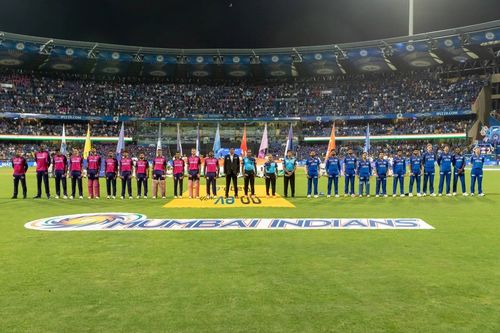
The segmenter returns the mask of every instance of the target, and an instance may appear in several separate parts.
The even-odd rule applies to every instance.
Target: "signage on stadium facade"
[[[348,230],[378,230],[399,229],[404,230],[435,229],[421,219],[415,218],[260,218],[254,219],[250,218],[214,219],[149,219],[144,214],[128,213],[91,213],[60,216],[40,219],[26,223],[25,227],[29,229],[49,231],[83,231],[142,230],[271,230],[333,230],[337,229]]]

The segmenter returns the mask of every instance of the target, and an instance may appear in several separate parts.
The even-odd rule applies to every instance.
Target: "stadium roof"
[[[156,48],[74,41],[22,35],[5,32],[0,32],[0,67],[21,68],[44,71],[72,72],[92,74],[180,78],[234,78],[257,77],[300,77],[304,76],[393,71],[401,69],[426,68],[443,64],[457,64],[480,59],[492,59],[498,56],[497,50],[500,43],[500,20],[481,24],[409,36],[343,44],[279,48],[245,49],[178,49]]]

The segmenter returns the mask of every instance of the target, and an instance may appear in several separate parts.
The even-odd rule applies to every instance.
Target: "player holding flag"
[[[358,161],[357,171],[359,179],[359,197],[363,197],[363,185],[365,186],[365,190],[367,198],[368,197],[370,197],[370,177],[372,173],[372,169],[371,164],[367,157],[367,152],[363,152],[362,157],[360,161]]]
[[[475,187],[476,179],[478,186],[478,196],[484,196],[482,189],[483,169],[485,158],[480,153],[480,148],[475,146],[474,152],[471,158],[471,163],[472,167],[471,172],[471,196],[474,196]]]
[[[197,151],[194,147],[191,150],[191,155],[188,159],[188,182],[189,198],[194,198],[198,199],[199,197],[200,180],[201,164],[201,160],[199,156],[197,156]]]
[[[145,158],[144,153],[140,153],[139,158],[135,163],[135,171],[137,182],[137,199],[140,199],[142,190],[142,186],[144,189],[144,194],[143,198],[146,199],[147,197],[148,190],[149,168],[149,162]]]
[[[56,199],[59,199],[61,192],[61,184],[62,182],[63,194],[63,198],[67,200],[67,179],[66,179],[68,168],[68,161],[66,156],[62,153],[60,149],[58,149],[52,159],[53,170],[52,171],[53,175],[55,178]]]
[[[23,193],[23,199],[26,199],[27,195],[26,177],[25,176],[28,169],[28,164],[26,159],[22,155],[22,151],[18,148],[16,151],[16,156],[12,158],[11,162],[13,167],[14,189],[12,199],[17,199],[19,183],[20,181]]]
[[[158,192],[158,187],[160,187],[162,198],[165,199],[166,191],[165,177],[166,171],[167,160],[162,154],[162,149],[157,149],[157,156],[154,158],[153,163],[152,197],[151,198],[156,199]]]
[[[439,191],[439,196],[442,196],[443,189],[445,180],[446,182],[446,195],[451,197],[450,189],[451,175],[452,157],[449,151],[449,146],[445,146],[442,154],[438,158],[437,162],[440,168]]]
[[[319,158],[316,156],[316,152],[314,150],[310,152],[310,156],[306,162],[306,170],[308,183],[307,184],[307,197],[310,198],[312,191],[314,186],[314,197],[317,198],[318,196],[318,179],[320,176],[319,171],[321,162]]]
[[[453,185],[453,195],[456,196],[457,194],[457,190],[458,180],[460,180],[462,192],[462,196],[467,196],[465,180],[465,169],[466,161],[459,147],[455,147],[455,154],[453,155],[452,164],[454,166]]]
[[[107,195],[107,199],[113,198],[114,200],[116,197],[116,181],[118,170],[118,160],[113,156],[115,155],[113,151],[109,151],[107,159],[105,161],[105,171],[106,183]]]
[[[79,199],[83,199],[83,186],[82,182],[83,162],[83,158],[80,154],[79,150],[75,148],[70,158],[70,167],[71,183],[72,193],[70,199],[74,199],[76,194],[76,187],[78,184]]]
[[[406,174],[406,162],[401,149],[398,149],[397,154],[393,159],[393,166],[392,164],[393,172],[393,197],[395,197],[397,193],[397,186],[399,181],[400,192],[400,196],[404,198],[404,178]]]
[[[330,198],[331,196],[332,182],[334,186],[334,191],[335,197],[339,197],[338,190],[338,182],[341,169],[341,164],[340,160],[337,156],[335,149],[332,149],[329,156],[326,161],[325,168],[328,176],[327,193],[327,197]]]
[[[420,156],[420,152],[418,149],[414,149],[413,154],[410,158],[409,160],[411,173],[410,175],[409,196],[412,197],[413,195],[413,186],[416,181],[416,185],[417,195],[419,198],[421,195],[420,189],[421,187],[421,182],[422,162],[423,164],[422,159]]]
[[[218,159],[214,157],[214,151],[210,151],[207,158],[205,158],[204,165],[204,173],[206,180],[206,192],[207,198],[211,198],[210,194],[212,189],[213,198],[217,197],[216,188],[216,178],[218,178],[220,171],[219,162],[218,164]]]
[[[88,195],[89,193],[88,199],[94,199],[92,198],[99,199],[100,197],[100,191],[99,176],[101,164],[101,157],[97,153],[96,148],[92,148],[89,155],[87,159],[87,166],[88,188]]]
[[[435,196],[434,189],[434,178],[435,170],[436,156],[433,150],[432,144],[429,143],[426,148],[426,152],[424,153],[422,161],[424,168],[423,191],[423,196],[426,196],[427,188],[427,183],[429,183],[430,196]]]
[[[172,162],[173,171],[174,185],[174,198],[178,198],[176,197],[182,198],[183,190],[183,182],[185,166],[185,162],[184,161],[181,157],[180,152],[176,152],[175,156]]]
[[[386,184],[387,186],[387,173],[389,169],[389,162],[385,159],[384,158],[384,154],[385,153],[381,152],[379,154],[379,158],[375,161],[376,183],[376,197],[379,197],[379,195],[384,195],[382,196],[387,197]]]
[[[354,185],[356,172],[357,162],[357,158],[354,156],[352,148],[349,148],[348,152],[348,156],[345,157],[343,165],[345,178],[344,196],[350,195],[353,197],[355,196],[354,191]],[[348,187],[350,183],[350,188]]]
[[[133,161],[129,156],[128,151],[124,150],[122,154],[123,155],[119,162],[119,173],[121,180],[121,199],[124,199],[127,188],[128,190],[129,199],[133,199],[132,194],[131,182],[132,172],[132,167]]]

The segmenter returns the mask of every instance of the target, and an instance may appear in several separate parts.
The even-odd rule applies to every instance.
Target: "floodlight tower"
[[[411,36],[413,35],[413,30],[414,8],[414,0],[409,0],[409,21],[408,19],[409,24],[408,31],[408,35]]]

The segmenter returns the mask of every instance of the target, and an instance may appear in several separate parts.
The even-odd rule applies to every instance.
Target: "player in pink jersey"
[[[157,156],[153,159],[153,164],[152,197],[154,199],[156,199],[158,191],[158,186],[160,187],[161,191],[162,198],[165,199],[166,191],[165,177],[166,171],[167,160],[162,154],[162,150],[158,148],[157,152]]]
[[[208,158],[205,159],[204,164],[204,172],[206,180],[206,188],[207,198],[210,198],[210,188],[212,188],[213,197],[211,198],[215,198],[217,194],[216,191],[216,179],[219,175],[220,170],[219,166],[218,159],[214,157],[214,152],[210,150]]]
[[[97,153],[96,148],[92,148],[89,155],[87,159],[87,169],[88,187],[89,199],[99,199],[100,195],[100,191],[99,176],[101,165],[101,157]]]
[[[52,172],[55,179],[56,196],[55,197],[57,200],[60,196],[61,188],[62,183],[63,194],[63,198],[67,200],[67,181],[66,176],[67,178],[68,162],[67,157],[61,153],[60,149],[57,149],[56,153],[52,159]]]
[[[185,166],[185,162],[184,161],[181,157],[179,152],[176,152],[175,156],[172,162],[173,173],[174,183],[174,198],[178,198],[176,197],[182,198],[183,190],[183,182]]]
[[[119,163],[119,172],[121,180],[122,189],[121,194],[121,199],[124,199],[126,190],[127,188],[128,190],[129,199],[132,199],[131,176],[132,178],[132,168],[133,162],[129,155],[127,151],[123,151],[123,155]]]
[[[72,190],[72,194],[70,199],[74,199],[76,190],[76,185],[78,185],[79,197],[81,199],[83,199],[82,173],[83,169],[83,158],[80,154],[79,150],[75,148],[72,153],[69,164],[70,164],[71,186]]]
[[[48,173],[48,169],[50,165],[50,157],[49,152],[45,150],[45,145],[41,144],[39,150],[39,151],[34,154],[36,165],[37,189],[37,194],[34,198],[36,199],[41,198],[42,187],[41,186],[43,181],[47,198],[50,198],[50,193]]]
[[[145,157],[144,153],[140,153],[139,158],[135,163],[135,171],[137,182],[137,196],[138,200],[141,197],[142,187],[144,188],[144,197],[142,198],[146,199],[147,198],[148,186],[147,186],[149,175],[149,163],[145,158]]]
[[[116,179],[118,172],[118,161],[115,157],[115,153],[113,151],[109,151],[108,156],[105,161],[105,171],[106,183],[107,195],[107,199],[113,198],[114,200],[116,197]]]
[[[189,197],[190,199],[194,197],[199,198],[200,177],[201,167],[201,159],[196,154],[197,152],[195,148],[191,148],[191,155],[188,159],[188,183]]]
[[[25,174],[28,169],[28,165],[26,160],[23,156],[22,152],[19,148],[16,152],[16,156],[12,158],[11,162],[13,167],[14,189],[12,199],[17,199],[19,181],[22,187],[23,193],[23,199],[26,199],[27,195],[27,190]]]

